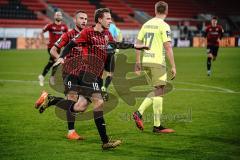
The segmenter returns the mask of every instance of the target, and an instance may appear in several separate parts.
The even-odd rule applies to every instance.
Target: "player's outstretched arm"
[[[64,58],[71,50],[71,49],[77,45],[74,41],[70,41],[65,47],[61,53],[60,56],[60,58]]]
[[[121,42],[110,42],[109,45],[114,49],[125,49],[134,48],[139,50],[148,49],[150,48],[142,44],[136,44],[136,45],[131,43]]]
[[[53,66],[56,66],[60,64],[60,63],[63,64],[64,62],[64,57],[70,52],[72,48],[76,46],[76,43],[72,41],[70,41],[65,47],[61,53],[58,57],[57,61],[55,62]]]
[[[172,76],[171,80],[173,80],[176,76],[176,68],[174,58],[173,52],[171,44],[171,42],[165,42],[164,45],[165,51],[166,49],[167,56],[172,68],[171,67]]]

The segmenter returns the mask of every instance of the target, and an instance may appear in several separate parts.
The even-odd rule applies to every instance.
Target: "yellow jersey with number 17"
[[[163,46],[163,43],[169,41],[171,41],[171,31],[169,26],[163,19],[154,17],[145,23],[144,23],[141,29],[138,34],[138,40],[142,41],[142,42],[151,49],[147,50],[144,50],[144,53],[142,61],[143,65],[146,64],[160,64],[165,66],[166,65],[165,58],[165,50]]]

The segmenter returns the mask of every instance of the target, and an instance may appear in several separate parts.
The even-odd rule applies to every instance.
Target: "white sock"
[[[74,132],[76,130],[74,129],[70,130],[68,130],[68,134],[70,134]]]

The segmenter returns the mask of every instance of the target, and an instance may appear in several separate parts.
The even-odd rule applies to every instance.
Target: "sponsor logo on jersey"
[[[64,33],[61,31],[55,31],[52,33],[56,34],[60,34],[60,35]]]
[[[145,52],[144,55],[144,57],[148,57],[153,58],[155,57],[155,54],[153,53],[149,53]]]

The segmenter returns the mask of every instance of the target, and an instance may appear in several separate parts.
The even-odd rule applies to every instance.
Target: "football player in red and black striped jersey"
[[[87,16],[86,12],[82,10],[78,10],[75,14],[75,21],[76,25],[75,28],[65,33],[55,42],[50,51],[51,54],[53,59],[58,59],[59,57],[59,51],[71,41],[75,36],[79,34],[82,29],[86,27],[87,23]],[[54,96],[49,94],[48,94],[45,90],[39,98],[40,102],[36,102],[39,109],[40,113],[44,112],[44,110],[48,107],[52,105],[55,105],[60,102],[63,98]],[[68,126],[68,133],[67,138],[70,139],[80,140],[84,138],[78,135],[74,128],[75,118],[69,111],[67,111],[66,116],[67,116]],[[81,45],[78,45],[78,47],[73,48],[68,55],[65,60],[70,61],[80,55],[80,51]],[[78,98],[76,91],[72,90],[70,89],[72,88],[66,88],[67,90],[65,91],[66,97],[69,100],[75,101],[76,102]],[[69,76],[74,76],[78,75],[75,69],[71,68],[69,69],[64,69],[63,78],[64,79]],[[41,104],[41,99],[44,99],[44,95],[45,97],[46,95],[45,99],[48,99],[48,102],[44,103],[42,102]],[[63,65],[63,68],[65,68],[66,65]]]
[[[78,59],[78,65],[77,69],[79,74],[78,77],[70,78],[66,84],[69,88],[73,82],[78,82],[79,96],[78,102],[71,102],[70,110],[73,112],[82,112],[86,110],[89,102],[93,102],[94,110],[93,108],[94,120],[103,144],[102,147],[104,149],[114,148],[122,142],[119,140],[110,140],[106,132],[105,122],[103,116],[103,105],[104,101],[101,95],[102,77],[103,71],[106,64],[108,46],[110,45],[112,49],[120,48],[124,49],[129,48],[144,49],[148,49],[148,47],[142,46],[134,46],[134,44],[127,44],[115,42],[111,34],[108,30],[109,27],[112,22],[110,13],[109,9],[105,8],[101,8],[95,11],[95,21],[96,25],[94,26],[83,29],[80,34],[73,39],[64,49],[61,54],[57,62],[65,64],[67,60],[64,60],[64,57],[68,56],[70,51],[80,43],[82,47],[81,54],[81,58]],[[60,108],[65,109],[69,109],[68,106],[59,105]],[[72,63],[69,63],[71,69]]]
[[[117,146],[122,142],[118,140],[116,141],[111,141],[107,135],[106,130],[106,125],[103,116],[103,100],[101,94],[101,83],[102,79],[101,79],[104,68],[105,61],[107,56],[106,50],[109,41],[114,41],[108,29],[111,22],[111,15],[109,10],[105,8],[102,8],[95,11],[95,19],[96,25],[92,27],[86,28],[65,47],[62,53],[62,58],[68,55],[71,49],[79,44],[82,44],[82,58],[78,60],[82,62],[82,64],[79,68],[79,75],[76,81],[77,81],[82,91],[79,96],[78,102],[73,105],[70,110],[74,112],[80,112],[86,110],[88,104],[90,99],[93,103],[94,107],[93,112],[94,116],[94,120],[103,144],[102,147],[104,149],[113,148]],[[68,85],[74,80],[69,79]]]
[[[219,43],[223,35],[224,30],[223,30],[222,26],[217,24],[217,17],[213,17],[211,20],[211,25],[207,26],[206,30],[205,31],[205,36],[207,39],[207,55],[208,53],[207,60],[207,75],[210,76],[211,74],[211,66],[212,60],[215,61],[218,53],[219,45]]]
[[[121,48],[125,49],[130,47],[134,48],[134,44],[123,44],[114,42],[113,38],[108,30],[108,28],[111,22],[111,15],[109,9],[105,8],[101,8],[95,11],[95,18],[96,26],[90,27],[83,29],[79,35],[78,35],[66,45],[59,58],[55,64],[61,63],[66,66],[65,69],[70,70],[74,69],[78,76],[68,76],[64,83],[67,88],[72,88],[78,92],[78,101],[76,102],[72,100],[65,100],[61,101],[62,103],[56,106],[65,110],[69,110],[74,113],[77,112],[83,112],[86,110],[89,103],[93,102],[94,109],[93,110],[94,120],[100,136],[102,143],[103,143],[102,148],[105,149],[114,148],[119,145],[120,145],[121,141],[119,140],[110,140],[106,132],[105,122],[103,116],[103,104],[104,102],[101,95],[102,77],[103,72],[106,61],[107,55],[107,51],[108,45],[111,45],[113,49],[116,48]],[[81,49],[80,56],[74,56],[73,60],[68,62],[67,58],[70,54],[73,48],[77,47],[80,43]],[[136,49],[148,49],[148,47],[142,46],[135,46]]]
[[[63,17],[62,18],[62,14],[59,10],[58,12],[55,12],[54,17],[54,22],[52,23],[47,24],[43,29],[40,35],[43,42],[44,40],[44,33],[47,32],[49,33],[49,41],[47,45],[49,55],[50,55],[48,63],[47,63],[42,72],[43,73],[38,76],[39,79],[39,82],[40,86],[44,86],[44,78],[53,65],[54,64],[54,60],[52,56],[50,54],[50,50],[56,41],[60,38],[62,34],[67,32],[68,30],[68,28],[66,24],[62,23]],[[54,73],[53,71],[50,78],[50,82],[54,83],[54,79],[53,75]],[[61,50],[57,51],[60,52],[60,51]]]

